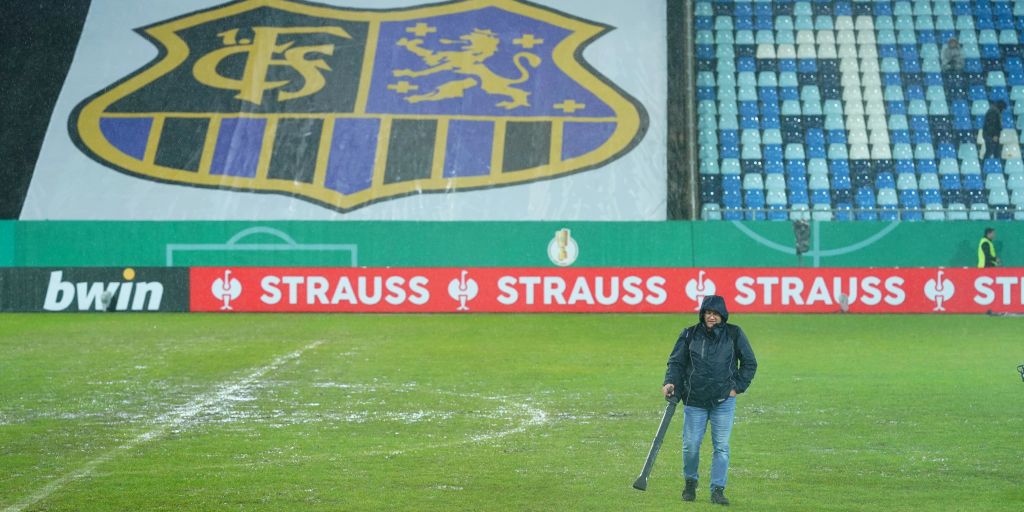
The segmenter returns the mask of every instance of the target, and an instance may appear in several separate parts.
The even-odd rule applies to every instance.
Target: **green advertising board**
[[[492,267],[549,267],[557,263],[583,267],[959,267],[976,265],[977,243],[986,225],[997,228],[996,248],[1006,266],[1024,266],[1024,225],[1017,223],[951,222],[929,223],[885,222],[811,223],[809,251],[798,259],[794,247],[794,229],[789,222],[400,222],[158,222],[23,221],[0,223],[0,266],[288,266],[444,267],[461,266]],[[575,251],[573,261],[555,261],[548,250],[557,245],[556,234],[565,228]]]

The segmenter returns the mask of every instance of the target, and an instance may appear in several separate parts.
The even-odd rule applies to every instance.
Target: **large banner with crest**
[[[439,4],[404,0],[240,0],[224,3],[207,0],[93,0],[76,55],[54,112],[22,213],[22,219],[126,219],[581,220],[664,220],[666,199],[666,9],[663,1],[625,2],[614,0],[458,0]]]

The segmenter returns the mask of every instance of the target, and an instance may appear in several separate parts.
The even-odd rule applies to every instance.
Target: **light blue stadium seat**
[[[783,15],[775,17],[775,31],[793,31],[794,27],[793,18],[788,15]]]
[[[925,100],[919,99],[911,99],[907,104],[907,114],[910,116],[928,116],[928,109],[927,104]]]
[[[827,161],[823,158],[810,158],[807,163],[807,172],[809,176],[813,176],[817,175],[822,176],[827,176],[829,171]]]
[[[896,29],[896,44],[905,45],[918,44],[918,37],[913,29],[908,29],[900,30]]]
[[[995,30],[989,29],[984,29],[979,31],[978,32],[977,43],[980,45],[998,45],[998,37]]]
[[[802,101],[802,109],[803,115],[816,116],[821,116],[822,112],[821,105],[819,100],[810,99]]]
[[[718,160],[700,160],[699,171],[700,174],[719,174]]]
[[[949,116],[949,111],[946,100],[936,100],[928,102],[928,109],[929,115],[934,116]]]
[[[891,130],[908,130],[909,128],[907,117],[905,115],[895,114],[888,117],[888,128]]]
[[[975,203],[970,206],[968,213],[969,220],[976,221],[987,221],[991,220],[991,214],[987,204],[983,203]]]
[[[897,190],[918,189],[918,184],[915,174],[904,173],[899,175],[896,181],[896,186]]]
[[[902,86],[896,85],[889,85],[885,87],[883,97],[885,101],[903,101],[904,99],[903,90]]]
[[[738,159],[723,159],[720,166],[720,170],[721,174],[726,175],[741,175],[741,168],[740,163]]]
[[[1004,172],[1008,175],[1024,175],[1024,161],[1017,159],[1010,159],[1005,161],[1004,168]]]
[[[828,147],[828,159],[833,160],[841,160],[845,161],[849,159],[846,144],[840,144],[830,144]]]
[[[758,130],[754,129],[746,129],[741,132],[741,137],[740,141],[742,145],[747,146],[758,146],[762,144],[761,134]]]
[[[697,116],[713,116],[718,114],[718,107],[713,99],[706,99],[697,102]]]
[[[923,191],[928,190],[937,190],[941,189],[938,174],[934,173],[925,173],[920,176],[917,184],[919,189]]]
[[[894,22],[894,27],[897,31],[908,30],[915,30],[914,20],[912,16],[908,15],[896,15]]]
[[[962,31],[973,31],[975,28],[974,20],[972,16],[968,15],[958,15],[956,18],[956,29]]]
[[[826,113],[824,120],[824,129],[827,131],[845,130],[845,123],[844,118],[842,114],[830,114]]]
[[[778,82],[776,73],[772,71],[763,71],[758,74],[758,87],[778,87]]]
[[[914,20],[914,29],[921,31],[930,31],[934,30],[934,25],[931,16],[916,16]]]
[[[960,171],[962,175],[981,175],[981,166],[978,160],[964,160],[960,162]]]
[[[763,177],[758,173],[751,172],[743,175],[742,185],[744,190],[764,190],[764,184]]]
[[[741,102],[748,101],[752,102],[756,102],[758,98],[756,86],[748,85],[739,85],[738,90],[736,95],[736,99]]]
[[[791,143],[785,145],[784,152],[785,150],[784,158],[787,160],[800,160],[802,161],[806,159],[804,145],[799,143]]]
[[[783,174],[767,174],[764,179],[764,186],[766,190],[770,192],[775,191],[780,191],[784,193],[786,188],[786,182]]]
[[[898,58],[886,57],[881,59],[879,66],[879,71],[883,73],[900,73],[900,67]]]
[[[976,144],[968,143],[963,143],[959,146],[958,153],[958,158],[963,161],[969,160],[978,161],[979,159],[979,155],[978,148]]]
[[[1020,43],[1019,38],[1016,31],[1011,29],[1004,29],[999,32],[998,44],[1002,46],[1003,45],[1016,45]]]
[[[706,220],[722,220],[722,213],[719,204],[715,203],[706,203],[702,205],[701,219]]]
[[[717,144],[718,140],[717,129],[714,127],[707,126],[709,127],[700,128],[698,131],[698,142],[701,144]]]
[[[932,85],[927,87],[925,96],[927,101],[941,101],[945,102],[947,98],[944,87],[940,85]]]
[[[1018,174],[1007,174],[1006,179],[1005,188],[1011,192],[1024,191],[1024,174],[1016,173]]]
[[[761,160],[762,156],[761,147],[758,145],[743,145],[741,151],[741,159],[746,160]]]
[[[786,100],[782,102],[781,109],[781,115],[786,116],[798,116],[802,114],[802,109],[799,101],[795,100]]]
[[[935,155],[933,146],[929,143],[922,143],[916,145],[914,149],[914,155],[915,159],[920,160],[935,160]]]

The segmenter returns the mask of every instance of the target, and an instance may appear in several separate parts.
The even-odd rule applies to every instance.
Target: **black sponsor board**
[[[83,312],[90,311],[127,312],[189,311],[189,272],[187,268],[103,267],[29,268],[11,267],[0,269],[0,311],[41,312]]]

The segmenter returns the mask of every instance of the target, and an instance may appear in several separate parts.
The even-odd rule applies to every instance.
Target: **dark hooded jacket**
[[[748,388],[756,372],[757,364],[754,353],[746,336],[739,326],[728,324],[728,312],[722,296],[708,296],[702,302],[697,324],[686,329],[681,333],[668,360],[664,384],[674,383],[677,395],[685,405],[710,408],[726,400],[732,389],[741,394]],[[722,321],[710,331],[704,324],[704,315],[706,310],[713,310],[721,315]]]

